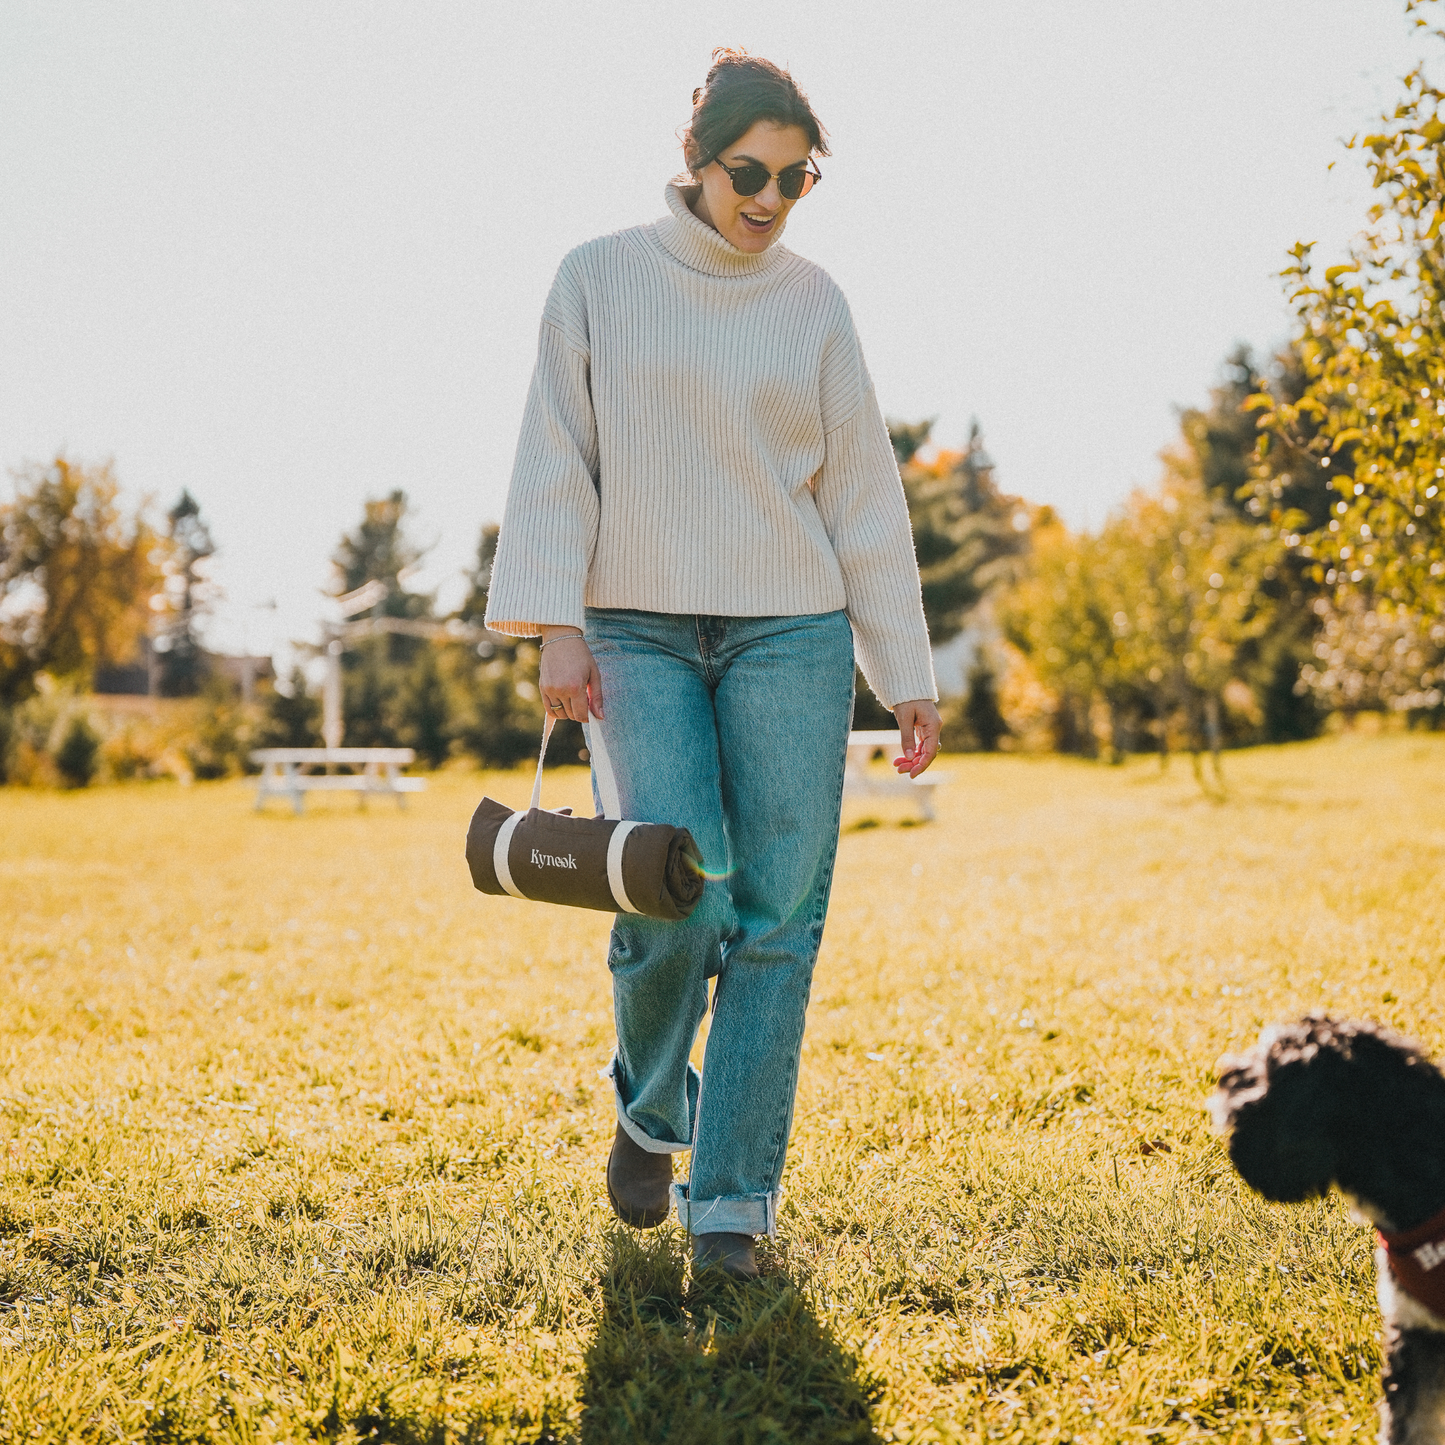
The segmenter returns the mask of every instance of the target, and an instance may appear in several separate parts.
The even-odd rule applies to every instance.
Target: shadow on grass
[[[886,822],[871,816],[865,816],[842,826],[840,831],[844,834],[856,833],[883,828],[909,829],[929,826],[928,820],[914,817],[904,817],[892,822]]]
[[[878,1440],[871,1423],[871,1410],[882,1386],[864,1371],[858,1358],[837,1342],[790,1279],[778,1274],[742,1287],[721,1281],[685,1285],[684,1241],[672,1234],[641,1238],[617,1232],[600,1282],[603,1316],[585,1357],[581,1426],[582,1445],[624,1440],[679,1445],[836,1445],[871,1445]]]

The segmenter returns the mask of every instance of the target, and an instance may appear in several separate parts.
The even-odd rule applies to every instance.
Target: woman
[[[786,71],[740,52],[718,51],[683,140],[689,175],[666,187],[668,218],[588,242],[565,257],[549,296],[490,591],[487,625],[506,634],[542,637],[541,694],[549,712],[599,729],[611,770],[594,768],[594,790],[625,817],[689,827],[704,856],[707,887],[693,915],[680,924],[621,913],[609,941],[618,1043],[611,1070],[619,1121],[607,1169],[608,1197],[620,1218],[641,1229],[662,1223],[673,1199],[693,1238],[694,1264],[755,1276],[754,1236],[773,1233],[809,992],[833,872],[856,656],[872,688],[899,721],[905,752],[898,768],[917,777],[937,753],[939,715],[907,511],[894,458],[843,295],[825,273],[778,244],[790,210],[820,179],[812,158],[828,154],[819,120]],[[713,1016],[701,1076],[687,1059],[710,1000]],[[688,1182],[673,1185],[671,1154],[691,1150]]]

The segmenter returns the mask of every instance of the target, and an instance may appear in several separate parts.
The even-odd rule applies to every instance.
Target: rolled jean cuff
[[[723,1196],[705,1200],[690,1201],[688,1184],[673,1183],[671,1190],[680,1223],[691,1234],[730,1233],[776,1237],[776,1218],[781,1191],[750,1195]]]
[[[628,1105],[623,1095],[617,1071],[618,1061],[615,1052],[608,1065],[599,1076],[612,1082],[617,1117],[620,1125],[631,1140],[646,1152],[666,1154],[689,1151],[692,1147],[691,1138],[682,1143],[654,1139],[628,1115]],[[700,1077],[690,1064],[687,1089],[691,1118],[695,1125],[697,1100],[700,1087]]]

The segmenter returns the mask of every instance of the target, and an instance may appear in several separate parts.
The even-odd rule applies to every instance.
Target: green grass
[[[139,786],[75,794],[0,791],[0,1441],[693,1441],[1344,1441],[1372,1433],[1380,1359],[1369,1240],[1335,1201],[1277,1209],[1243,1192],[1201,1112],[1215,1059],[1270,1020],[1319,1006],[1385,1020],[1442,1047],[1445,1023],[1435,997],[1445,939],[1445,740],[1396,735],[1232,755],[1227,802],[1204,800],[1186,765],[1109,768],[1058,760],[951,758],[937,824],[907,829],[874,808],[847,828],[814,992],[780,1232],[759,1287],[694,1289],[674,1227],[638,1237],[611,1220],[600,1183],[614,1118],[599,1072],[611,1047],[605,917],[481,897],[470,890],[461,853],[466,818],[484,788],[519,803],[525,776],[444,773],[405,811],[318,798],[304,818],[253,814],[245,785]],[[584,801],[584,774],[572,770],[548,802]]]

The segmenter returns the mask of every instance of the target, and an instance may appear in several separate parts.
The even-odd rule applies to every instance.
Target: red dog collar
[[[1445,1320],[1445,1209],[1429,1220],[1410,1231],[1393,1234],[1378,1232],[1380,1243],[1385,1249],[1391,1274],[1399,1289]]]

